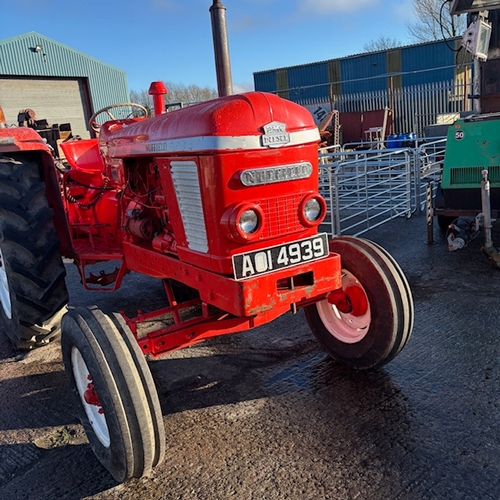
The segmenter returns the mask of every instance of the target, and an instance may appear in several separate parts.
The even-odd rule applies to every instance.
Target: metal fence
[[[338,151],[339,148],[322,149],[319,156],[320,166],[319,182],[320,192],[327,201],[328,212],[324,224],[331,236],[345,234],[357,236],[397,217],[410,217],[412,213],[425,209],[428,184],[434,192],[441,175],[441,168],[446,140],[442,139],[433,142],[419,141],[415,148],[387,149],[379,149],[356,151]]]
[[[469,102],[468,95],[473,93],[472,84],[450,80],[426,84],[390,89],[351,94],[332,95],[330,100],[320,99],[296,99],[295,101],[304,106],[321,106],[327,109],[337,109],[340,113],[349,112],[366,112],[370,111],[388,109],[392,110],[393,133],[398,134],[414,132],[419,136],[423,136],[426,126],[436,124],[439,115],[454,114],[469,110]]]
[[[414,164],[412,168],[414,180],[414,189],[415,195],[414,210],[424,211],[426,207],[426,193],[429,185],[433,198],[438,184],[441,179],[446,143],[446,139],[433,140],[435,141],[424,142],[412,152],[412,156]]]

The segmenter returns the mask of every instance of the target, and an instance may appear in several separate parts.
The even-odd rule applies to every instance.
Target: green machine
[[[482,250],[493,262],[494,266],[500,269],[500,252],[493,246],[492,235],[492,219],[499,219],[500,211],[500,113],[489,114],[473,115],[465,119],[459,120],[449,127],[441,181],[435,194],[433,213],[437,216],[440,228],[447,231],[447,242],[450,250],[457,250],[466,245],[468,241],[476,237],[482,228],[485,238]],[[474,219],[463,227],[457,222],[460,217],[473,217]]]
[[[470,216],[474,217],[483,212],[482,183],[486,181],[489,187],[490,211],[492,217],[497,218],[500,212],[500,112],[480,115],[474,115],[457,121],[449,127],[441,181],[438,187],[434,201],[434,213],[438,218],[438,224],[443,230],[458,217]]]
[[[474,95],[469,96],[474,102],[474,114],[456,121],[448,130],[441,180],[435,194],[433,206],[429,213],[437,216],[439,226],[447,232],[447,239],[450,250],[461,248],[482,229],[485,235],[483,250],[494,262],[496,267],[500,268],[500,254],[493,246],[491,235],[492,219],[499,219],[500,211],[500,0],[447,0],[451,16],[466,14],[468,27],[463,35],[461,46],[474,57]],[[461,217],[472,217],[474,221],[463,229],[457,221]],[[428,234],[430,242],[432,231],[431,215],[428,219]]]

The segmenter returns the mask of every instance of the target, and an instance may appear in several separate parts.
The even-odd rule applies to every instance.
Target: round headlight
[[[254,209],[249,209],[242,212],[238,222],[238,224],[242,232],[246,234],[250,234],[256,231],[259,225],[259,218],[257,213]]]
[[[304,208],[304,216],[307,221],[312,222],[316,221],[321,216],[322,208],[320,203],[317,198],[311,198],[305,203]]]

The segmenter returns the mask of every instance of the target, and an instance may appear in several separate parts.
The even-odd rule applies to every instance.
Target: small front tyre
[[[402,349],[410,337],[412,331],[414,310],[411,290],[404,274],[394,259],[382,248],[374,243],[364,239],[349,237],[337,237],[330,241],[330,251],[340,254],[342,265],[342,294],[336,306],[326,299],[304,308],[305,315],[313,333],[327,353],[336,360],[351,367],[361,369],[377,368],[392,360]]]
[[[119,483],[130,478],[148,476],[153,468],[162,461],[165,448],[165,435],[160,405],[153,380],[144,356],[130,330],[118,314],[106,314],[96,307],[88,308],[79,307],[69,310],[63,318],[61,342],[64,365],[71,387],[77,398],[80,411],[80,419],[96,457]]]

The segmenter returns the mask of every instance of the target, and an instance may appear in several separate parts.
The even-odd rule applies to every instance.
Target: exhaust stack
[[[220,0],[213,0],[213,4],[209,9],[211,17],[215,60],[218,91],[219,97],[225,96],[233,94],[233,90],[230,63],[227,30],[225,14],[226,9],[222,4]]]

